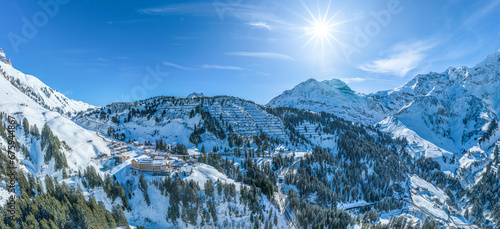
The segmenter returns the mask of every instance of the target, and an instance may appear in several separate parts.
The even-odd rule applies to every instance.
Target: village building
[[[195,165],[196,163],[196,159],[192,158],[191,157],[188,161],[188,164],[191,165]]]
[[[148,172],[152,172],[155,174],[161,174],[168,173],[171,171],[172,165],[171,161],[161,157],[157,157],[154,159],[150,158],[146,158],[140,159],[137,162],[135,159],[131,161],[132,168],[141,171]]]
[[[131,161],[132,167],[133,168],[142,171],[153,171],[153,159],[141,159],[137,161],[135,159]]]

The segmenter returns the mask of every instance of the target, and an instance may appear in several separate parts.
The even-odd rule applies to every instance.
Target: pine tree
[[[217,222],[218,219],[215,204],[213,201],[214,200],[212,200],[208,202],[209,204],[209,211],[212,217],[213,221],[213,222]]]
[[[27,119],[25,118],[24,117],[22,121],[23,129],[26,137],[28,135],[30,131],[29,132],[30,128],[29,123]]]
[[[30,129],[30,134],[36,138],[38,141],[40,138],[40,133],[38,128],[36,124],[34,124]]]
[[[204,188],[206,196],[213,198],[214,196],[214,186],[211,180],[210,179],[206,181],[204,185]]]
[[[149,207],[150,205],[150,201],[149,196],[147,190],[148,190],[148,186],[146,181],[144,179],[142,175],[141,175],[139,179],[140,187],[140,188],[142,191],[146,202]]]
[[[45,182],[46,192],[50,195],[54,195],[55,191],[54,183],[52,179],[49,175],[46,175],[45,178]]]
[[[59,140],[52,132],[50,128],[47,124],[45,124],[42,130],[41,139],[41,146],[46,152],[44,159],[45,163],[47,163],[53,158],[55,158],[55,169],[58,170],[68,167],[67,162],[65,155],[61,152],[61,144]]]
[[[494,154],[494,159],[495,165],[498,165],[500,160],[499,155],[499,149],[497,144],[494,150],[494,152],[493,156]]]
[[[126,227],[124,228],[129,228],[127,219],[126,218],[123,212],[123,210],[120,205],[115,205],[112,210],[112,214],[117,226]]]
[[[221,181],[220,180],[219,178],[217,181],[217,191],[219,196],[221,196],[222,192],[222,187],[223,189],[222,185],[223,185]]]

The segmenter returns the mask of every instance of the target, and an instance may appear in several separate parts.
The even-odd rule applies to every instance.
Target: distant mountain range
[[[133,102],[114,103],[106,106],[95,106],[71,99],[46,85],[37,78],[17,71],[0,48],[0,112],[13,115],[21,122],[29,122],[28,127],[35,124],[40,130],[46,124],[58,138],[60,151],[67,159],[67,167],[62,171],[55,168],[53,160],[47,161],[47,147],[42,147],[41,139],[31,138],[19,128],[18,133],[24,154],[19,155],[25,170],[39,178],[48,175],[66,179],[70,183],[84,184],[76,174],[90,166],[94,167],[104,175],[118,175],[120,183],[130,182],[127,164],[119,166],[108,161],[96,161],[95,158],[109,152],[108,144],[112,141],[137,141],[187,146],[190,153],[200,153],[201,149],[228,155],[241,150],[254,152],[273,153],[314,151],[326,158],[345,172],[360,167],[359,174],[335,174],[336,169],[332,165],[297,163],[295,170],[315,177],[326,193],[338,193],[339,206],[379,200],[373,196],[389,197],[393,191],[402,195],[413,187],[432,189],[434,194],[447,203],[447,208],[459,209],[463,214],[478,204],[467,201],[474,196],[467,193],[477,187],[477,183],[494,160],[494,150],[500,141],[499,119],[500,109],[500,50],[492,53],[474,67],[449,68],[443,73],[432,73],[418,75],[403,86],[390,90],[367,94],[357,93],[339,79],[320,81],[310,79],[281,94],[265,105],[230,96],[207,97],[202,93],[193,93],[185,98],[161,96]],[[330,179],[351,179],[353,192],[346,193]],[[379,177],[383,177],[382,184],[370,198],[364,182],[374,182]],[[256,163],[277,169],[272,163],[279,163],[258,153]],[[127,218],[134,222],[150,222],[136,210]],[[358,147],[352,139],[357,139],[364,148],[349,156],[347,149]],[[133,208],[140,209],[142,199],[130,196]],[[126,190],[139,191],[137,184],[127,183]],[[316,146],[327,149],[334,159],[319,152]],[[393,183],[402,186],[402,190],[385,190]],[[110,206],[114,202],[101,195],[100,198]],[[0,137],[0,149],[5,147],[6,139]],[[437,218],[446,222],[444,209]],[[486,216],[494,206],[484,206]],[[415,174],[428,177],[427,181],[420,180]],[[438,186],[435,179],[448,179]],[[306,201],[312,203],[318,191]],[[386,159],[397,169],[389,169],[392,165],[384,164]],[[271,206],[271,201],[264,199],[264,205]],[[280,215],[279,222],[285,222],[285,215]],[[86,189],[88,195],[99,191]],[[470,224],[465,218],[460,218],[460,222]],[[283,175],[282,170],[270,172]],[[172,225],[162,221],[159,225]],[[165,209],[157,214],[167,214]],[[377,155],[378,149],[385,154]],[[385,175],[386,169],[393,172]],[[288,189],[299,189],[292,185]],[[426,210],[416,209],[427,214]],[[161,192],[155,189],[155,195]]]
[[[466,67],[450,68],[442,73],[432,73],[418,75],[403,86],[390,90],[367,94],[358,93],[350,89],[345,83],[336,79],[319,82],[313,79],[308,80],[283,93],[270,101],[267,105],[271,107],[290,107],[309,110],[318,112],[325,111],[351,121],[368,125],[376,125],[397,137],[423,139],[445,151],[457,154],[467,151],[476,146],[486,151],[490,150],[500,137],[500,133],[497,126],[500,109],[500,51],[496,51],[485,58],[482,62],[471,68]],[[426,155],[434,157],[438,155],[430,153]]]

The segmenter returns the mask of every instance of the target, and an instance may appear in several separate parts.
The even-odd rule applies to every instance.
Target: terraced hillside
[[[188,137],[193,133],[200,136],[202,142],[206,142],[217,145],[232,134],[244,139],[249,139],[262,133],[271,138],[283,141],[288,140],[282,120],[269,113],[261,106],[250,101],[228,96],[219,96],[217,97],[178,98],[172,97],[157,97],[132,103],[116,103],[103,107],[92,109],[81,113],[75,118],[76,122],[90,129],[98,131],[108,136],[124,139],[132,139],[142,141],[153,141],[161,139],[168,143],[182,143],[188,145],[193,145]]]

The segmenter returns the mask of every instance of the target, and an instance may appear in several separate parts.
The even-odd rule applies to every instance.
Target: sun
[[[320,8],[318,4],[318,10],[316,14],[312,12],[306,4],[302,3],[309,15],[309,17],[299,16],[305,20],[308,24],[303,27],[305,31],[304,37],[305,36],[310,38],[307,41],[304,46],[305,47],[309,45],[314,44],[314,48],[320,48],[322,52],[324,52],[327,44],[331,48],[333,47],[332,40],[341,45],[340,41],[335,37],[335,32],[340,32],[337,27],[346,22],[339,22],[335,20],[335,18],[339,12],[330,15],[331,1],[330,0],[327,7],[325,9],[323,13]]]
[[[314,36],[323,37],[328,36],[329,32],[328,29],[328,25],[321,23],[320,23],[313,25],[311,28],[311,33],[315,34],[314,35]]]
[[[310,36],[310,38],[308,42],[309,43],[314,40],[316,41],[315,45],[319,44],[320,42],[323,47],[325,41],[328,42],[334,37],[331,33],[334,31],[330,28],[334,26],[325,23],[323,22],[315,22],[315,23],[311,25],[312,26],[306,28],[306,34]]]

